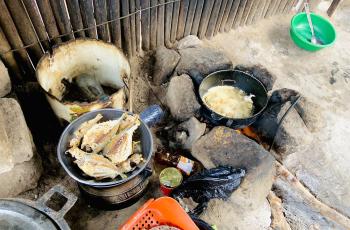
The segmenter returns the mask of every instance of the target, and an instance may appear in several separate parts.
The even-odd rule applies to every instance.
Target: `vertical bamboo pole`
[[[177,37],[176,35],[177,40],[180,40],[182,37],[183,39],[185,27],[187,15],[189,4],[189,0],[182,0],[180,6],[180,12],[178,22],[177,33]]]
[[[13,52],[9,52],[11,49],[11,47],[5,35],[0,26],[0,56],[5,65],[9,68],[12,81],[14,81],[14,83],[20,82],[22,79],[22,74],[19,66],[18,65]]]
[[[265,18],[267,14],[267,12],[270,7],[272,0],[266,0],[265,7],[264,5],[264,10],[262,14],[262,17]]]
[[[164,19],[165,11],[164,13],[165,7],[164,5],[160,5],[159,7],[158,5],[158,14],[157,19],[158,23],[157,30],[157,46],[164,46]],[[166,2],[163,0],[158,0],[158,4],[163,4]]]
[[[171,39],[171,27],[172,23],[173,9],[173,4],[175,3],[168,3],[172,1],[173,0],[166,0],[167,3],[165,7],[165,45],[169,48],[171,48],[172,44]]]
[[[214,5],[209,19],[208,26],[206,33],[206,38],[210,39],[213,36],[217,20],[218,20],[218,16],[222,1],[223,0],[216,0]]]
[[[249,14],[253,4],[254,0],[247,0],[246,6],[245,6],[242,17],[240,22],[240,26],[242,26],[246,25],[246,22],[248,18]]]
[[[97,32],[99,39],[101,39],[107,42],[110,42],[110,37],[109,33],[108,24],[98,25],[107,21],[107,17],[106,0],[94,0],[94,13],[97,26]]]
[[[83,24],[78,0],[67,0],[66,2],[70,19],[72,26],[74,31],[83,29]],[[74,36],[78,38],[83,37],[85,37],[85,33],[84,31],[81,31],[74,33]]]
[[[180,10],[180,1],[176,1],[178,2],[174,2],[173,11],[172,21],[171,32],[171,41],[173,44],[176,40],[178,23]]]
[[[125,47],[127,55],[130,58],[132,55],[132,45],[131,34],[130,21],[129,17],[126,17],[122,19],[123,30]],[[126,1],[121,1],[122,16],[125,16],[129,14],[129,0],[124,0]]]
[[[205,37],[206,31],[207,30],[210,17],[215,0],[206,0],[204,6],[201,17],[201,22],[200,20],[198,35],[200,39],[203,39]]]
[[[265,17],[269,17],[273,15],[274,14],[274,10],[278,1],[279,0],[271,0],[271,1],[267,10]]]
[[[150,46],[151,50],[155,49],[157,45],[157,11],[157,7],[153,7],[155,8],[151,8],[151,19],[150,26],[151,30],[150,39]],[[159,0],[151,0],[151,7],[157,5],[158,1]]]
[[[204,6],[205,0],[197,0],[197,3],[196,8],[192,25],[191,32],[192,35],[198,35],[198,31],[201,18],[202,12]]]
[[[191,33],[192,26],[195,14],[197,2],[197,0],[190,0],[188,10],[186,21],[184,33],[184,37],[190,35]]]
[[[242,20],[245,7],[245,6],[247,2],[247,0],[240,0],[240,1],[237,11],[233,24],[233,28],[237,28],[240,24],[241,20]]]
[[[252,23],[255,23],[262,19],[264,12],[265,5],[267,2],[267,0],[265,1],[259,1],[258,5],[257,3],[257,8],[255,13],[252,19]]]
[[[24,71],[30,75],[34,73],[34,70],[30,59],[25,49],[20,49],[20,48],[24,46],[24,45],[16,29],[16,27],[13,21],[5,3],[4,0],[0,0],[0,7],[1,11],[0,16],[0,27],[1,27],[4,34],[10,44],[12,49],[19,49],[21,50],[17,50],[18,56],[23,64],[22,66]]]
[[[65,4],[64,0],[50,0],[50,1],[53,11],[58,27],[60,31],[60,34],[68,34],[64,36],[63,35],[62,40],[69,40],[74,39],[68,14]]]
[[[251,8],[246,21],[246,25],[248,25],[252,24],[253,20],[253,18],[254,18],[256,14],[260,14],[256,11],[259,9],[257,9],[261,2],[264,2],[262,1],[254,1]]]
[[[225,31],[227,32],[231,30],[234,26],[234,23],[236,18],[238,14],[238,9],[241,2],[241,0],[234,0],[234,1],[231,7],[228,18],[227,22],[225,26]]]
[[[111,39],[113,43],[117,46],[122,49],[121,29],[121,26],[120,19],[118,19],[120,16],[120,1],[118,0],[109,0],[108,3],[108,19],[111,20],[115,20],[110,23],[110,29]]]
[[[136,30],[136,50],[137,52],[141,52],[142,51],[141,36],[141,14],[139,10],[141,9],[141,5],[140,1],[143,1],[141,0],[135,0],[136,8],[135,10],[138,11],[136,15],[135,14]]]
[[[218,18],[218,19],[215,26],[214,35],[215,35],[219,32],[223,19],[225,11],[225,10],[227,7],[228,0],[222,0],[221,6],[219,11]]]
[[[276,15],[277,14],[277,10],[279,5],[282,0],[277,0],[276,4],[273,10],[272,15]]]
[[[132,14],[132,15],[129,16],[130,21],[131,37],[132,51],[132,55],[135,56],[136,54],[136,21],[135,14],[133,14],[136,10],[136,5],[135,0],[129,0],[129,13]]]
[[[142,36],[142,45],[143,49],[148,50],[150,49],[150,10],[148,9],[142,11],[142,17],[141,15],[142,24],[141,28]],[[141,5],[142,9],[146,9],[146,8],[150,7],[150,0],[141,0]]]
[[[225,27],[228,21],[228,19],[230,14],[231,8],[233,4],[234,0],[228,0],[227,4],[224,11],[222,20],[220,26],[219,30],[220,30],[221,34],[222,33],[225,31]]]
[[[288,0],[280,0],[280,3],[278,7],[276,12],[277,14],[281,14],[283,11],[285,7],[288,2]]]
[[[8,9],[12,16],[13,21],[23,42],[24,45],[33,45],[27,48],[27,49],[30,55],[32,61],[34,65],[35,66],[38,61],[43,54],[44,51],[40,47],[38,42],[39,42],[30,20],[26,13],[23,5],[21,1],[19,0],[6,0],[6,4]]]
[[[97,39],[97,35],[96,24],[94,17],[94,13],[93,0],[79,0],[80,6],[80,10],[84,27],[85,28],[90,28],[85,32],[88,37]]]
[[[58,28],[56,24],[55,18],[53,14],[51,6],[49,2],[49,0],[39,0],[37,1],[36,1],[44,24],[49,37],[52,44],[58,44],[61,42],[61,38],[54,38],[60,35],[59,34]]]
[[[25,5],[26,9],[35,28],[36,32],[38,36],[41,41],[42,46],[47,50],[49,47],[48,38],[49,38],[46,31],[45,26],[42,19],[37,5],[35,1],[36,0],[23,0],[23,2]]]
[[[342,0],[333,0],[330,6],[327,11],[328,16],[331,17],[334,13],[336,9]]]

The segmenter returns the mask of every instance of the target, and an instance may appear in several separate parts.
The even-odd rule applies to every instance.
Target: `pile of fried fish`
[[[140,125],[140,118],[136,115],[131,115],[124,113],[121,117],[116,120],[111,120],[100,122],[103,117],[100,113],[96,117],[81,124],[79,128],[74,132],[73,137],[70,141],[69,148],[66,152],[66,154],[70,154],[74,159],[74,161],[85,174],[98,180],[100,180],[108,178],[113,179],[119,176],[122,178],[127,178],[126,173],[134,170],[143,160],[140,146],[140,142],[133,142],[132,138],[135,131]]]

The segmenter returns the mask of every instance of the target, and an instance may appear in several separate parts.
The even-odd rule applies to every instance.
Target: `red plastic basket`
[[[171,226],[176,227],[183,230],[199,230],[199,229],[177,201],[172,198],[168,197],[163,197],[156,199],[151,199],[148,201],[132,215],[126,223],[119,228],[119,230],[145,230],[161,225],[167,225]]]

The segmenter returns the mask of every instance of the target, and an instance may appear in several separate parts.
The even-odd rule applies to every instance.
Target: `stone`
[[[275,169],[274,164],[274,158],[264,148],[245,136],[238,133],[234,130],[223,126],[219,126],[214,128],[208,133],[195,142],[192,148],[192,155],[198,160],[207,168],[211,168],[223,165],[228,165],[234,167],[242,167],[246,169],[246,175],[240,186],[231,196],[227,201],[215,200],[210,200],[208,210],[203,213],[201,217],[205,220],[211,220],[210,224],[222,225],[222,222],[232,221],[230,223],[239,225],[240,219],[248,218],[250,217],[243,217],[242,214],[246,215],[257,210],[265,203],[273,182]],[[237,213],[237,223],[231,220]],[[270,221],[270,214],[267,219]],[[238,229],[245,229],[243,227]]]
[[[213,72],[224,69],[228,69],[232,68],[232,63],[228,57],[227,57],[221,52],[212,48],[206,47],[202,47],[188,48],[179,50],[181,58],[176,68],[174,73],[178,75],[184,74],[188,74],[195,79],[196,83],[199,83],[204,77]]]
[[[13,162],[16,164],[24,162],[30,160],[33,156],[33,141],[25,120],[23,113],[20,106],[16,100],[11,98],[0,98],[0,113],[2,113],[3,121],[5,125],[5,129],[7,137],[9,141],[12,151]]]
[[[17,164],[9,171],[0,174],[0,198],[13,197],[24,191],[35,188],[39,179],[41,175],[42,170],[41,161],[39,155],[35,153],[34,157],[27,161]]]
[[[200,106],[197,100],[195,95],[193,83],[191,79],[188,75],[184,74],[183,75],[174,77],[171,80],[168,87],[166,95],[166,103],[170,111],[172,116],[176,119],[182,121],[186,120],[190,118],[199,110]]]
[[[180,59],[180,55],[174,50],[161,46],[161,47],[157,48],[155,52],[155,64],[153,76],[153,82],[155,85],[159,85],[167,81],[169,76],[174,72],[174,70]]]
[[[7,69],[4,64],[0,61],[0,97],[3,97],[10,93],[11,89],[11,83],[9,75]]]
[[[203,43],[197,36],[193,35],[189,35],[183,38],[179,41],[178,40],[177,48],[178,50],[183,49],[190,48],[194,48],[202,45]]]
[[[12,169],[14,165],[13,161],[12,152],[11,146],[5,129],[6,125],[3,118],[2,113],[0,113],[0,173],[2,173],[8,171]]]
[[[235,67],[235,70],[239,70],[247,73],[250,74],[259,80],[265,87],[267,91],[271,91],[276,80],[276,76],[271,74],[264,66],[260,65],[247,66],[241,65],[239,65]]]
[[[278,124],[296,98],[298,94],[296,91],[287,89],[281,89],[273,92],[270,98],[266,109],[258,119],[252,126],[253,130],[267,143],[270,145],[275,137],[273,148],[277,153],[276,157],[282,160],[286,158],[290,154],[307,149],[312,142],[313,136],[296,110],[293,107],[285,117],[278,130]]]
[[[190,119],[180,124],[176,127],[175,134],[175,139],[176,143],[180,144],[180,147],[185,148],[183,149],[191,150],[193,143],[199,139],[204,133],[206,129],[206,124],[204,123],[199,122],[195,117],[191,117]]]
[[[327,121],[324,116],[323,113],[323,109],[317,104],[311,101],[307,98],[303,96],[302,96],[299,101],[295,106],[296,111],[297,111],[304,122],[309,131],[313,132],[317,132],[326,127],[327,125]]]

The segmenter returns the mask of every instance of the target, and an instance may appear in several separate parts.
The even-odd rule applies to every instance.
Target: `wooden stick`
[[[251,25],[255,16],[258,14],[259,14],[258,9],[259,5],[261,8],[261,3],[263,3],[263,1],[254,1],[252,6],[248,15],[248,17],[246,21],[246,25]]]
[[[286,6],[283,11],[283,13],[289,13],[291,10],[294,4],[295,0],[289,0],[287,4],[286,5]]]
[[[254,0],[247,0],[246,6],[245,6],[242,17],[240,22],[240,26],[242,26],[246,25],[246,23],[248,19],[249,14],[253,4]]]
[[[176,35],[177,40],[181,40],[179,39],[183,38],[185,29],[187,14],[189,6],[189,0],[182,0],[180,6],[180,12],[178,21],[177,32],[177,37]]]
[[[158,20],[157,27],[157,47],[162,46],[164,46],[164,24],[165,6],[163,5],[159,6],[158,7],[158,15],[157,22]],[[166,2],[163,0],[159,0],[158,2],[159,4],[163,4]]]
[[[130,21],[131,39],[132,52],[132,56],[135,56],[136,54],[137,47],[136,42],[137,44],[136,37],[136,19],[135,14],[129,16]],[[136,5],[135,0],[129,0],[129,13],[134,13],[136,11]]]
[[[151,30],[150,37],[150,49],[153,50],[156,48],[157,44],[157,21],[158,23],[157,16],[157,7],[153,7],[155,8],[151,8],[151,21],[150,26]],[[151,0],[151,6],[153,6],[157,5],[158,1],[156,0]]]
[[[198,0],[190,0],[188,10],[186,21],[184,33],[184,37],[185,37],[191,34],[191,31],[194,18],[196,9],[197,1]]]
[[[141,13],[139,12],[135,15],[136,29],[136,50],[138,53],[142,51],[141,36]],[[135,0],[136,8],[137,11],[141,9],[141,5],[140,1],[143,1],[141,0]]]
[[[94,0],[94,12],[96,23],[96,24],[100,24],[107,21],[107,17],[106,0]],[[110,42],[110,38],[108,26],[109,25],[105,24],[103,25],[97,26],[97,32],[99,39],[101,39],[107,42]]]
[[[49,0],[39,0],[41,1],[36,1],[38,7],[40,11],[40,14],[42,18],[44,24],[49,37],[52,44],[57,44],[61,43],[61,38],[54,38],[60,35],[59,34],[58,28],[56,24],[55,18],[53,14],[51,6],[49,2]]]
[[[61,34],[65,34],[69,33],[69,35],[63,36],[62,39],[63,40],[67,41],[68,40],[74,39],[73,33],[72,32],[71,25],[68,14],[65,4],[65,1],[63,0],[50,0],[50,1],[57,24]]]
[[[227,7],[228,0],[222,0],[221,6],[219,12],[217,21],[215,27],[214,34],[212,35],[216,35],[219,32],[222,21],[224,16],[225,10]]]
[[[92,28],[85,31],[87,32],[85,32],[88,37],[97,39],[97,29],[95,28],[96,24],[94,17],[94,13],[93,0],[79,0],[80,6],[80,10],[84,27],[87,28]]]
[[[22,73],[20,68],[18,65],[13,52],[7,52],[11,50],[11,47],[7,39],[0,26],[0,53],[4,53],[0,56],[6,66],[9,70],[10,72],[10,76],[14,84],[22,81]]]
[[[245,6],[247,2],[247,0],[241,0],[238,7],[236,15],[234,19],[233,26],[232,24],[233,28],[237,28],[240,24],[241,20],[242,20],[245,7]]]
[[[281,14],[283,11],[285,7],[288,2],[288,0],[280,0],[280,3],[277,10],[277,14]]]
[[[4,35],[11,46],[11,48],[13,48],[17,49],[23,47],[24,45],[16,29],[16,27],[13,21],[5,3],[4,0],[0,0],[0,7],[1,11],[0,16],[0,26],[2,29]],[[34,74],[34,67],[31,62],[30,58],[25,49],[21,49],[17,51],[19,57],[21,61],[20,66],[22,66],[24,71],[24,72],[28,72],[30,76],[31,75]]]
[[[142,23],[141,29],[142,35],[142,46],[144,50],[149,50],[150,48],[150,11],[149,9],[147,10],[142,11],[141,19]],[[150,0],[141,0],[141,5],[142,9],[148,8],[150,5]]]
[[[264,11],[262,15],[264,19],[266,16],[267,18],[267,14],[269,7],[270,9],[271,2],[274,0],[267,0],[264,7]]]
[[[271,0],[271,1],[267,10],[265,17],[269,17],[273,15],[274,14],[274,10],[276,6],[278,0]]]
[[[259,1],[258,6],[257,4],[257,8],[254,15],[251,23],[255,23],[262,19],[263,17],[265,6],[265,4],[268,2],[266,1]]]
[[[180,10],[180,2],[175,2],[173,8],[172,24],[171,29],[171,41],[173,44],[176,40],[178,23]]]
[[[201,20],[199,26],[198,35],[200,39],[203,39],[205,37],[206,31],[207,30],[209,21],[213,6],[215,1],[213,0],[206,0],[204,6],[202,13]]]
[[[272,15],[276,15],[277,13],[278,8],[279,4],[282,0],[277,0],[275,6],[273,10]]]
[[[46,40],[49,38],[46,31],[45,26],[41,17],[37,4],[36,4],[35,0],[23,0],[23,2],[25,5],[26,9],[35,28],[37,34],[40,40]],[[48,41],[41,41],[41,43],[45,50],[49,49],[49,45]]]
[[[121,26],[120,19],[119,19],[110,23],[110,33],[112,42],[117,46],[122,49],[121,29]],[[113,20],[119,18],[120,16],[120,1],[118,0],[109,0],[108,3],[108,13],[109,11],[108,18],[109,20]]]
[[[234,1],[235,0],[228,0],[224,11],[222,20],[220,26],[219,30],[222,34],[225,30],[225,27],[227,23],[229,16],[232,5]]]
[[[341,2],[343,0],[333,0],[330,6],[327,11],[328,16],[331,17],[332,17],[336,9]]]
[[[216,0],[214,5],[213,6],[211,14],[209,19],[207,31],[206,29],[206,37],[209,39],[213,36],[215,28],[217,22],[220,9],[222,1],[223,0]]]
[[[175,3],[168,3],[165,7],[165,45],[169,48],[171,48],[172,44],[171,39],[171,27],[172,23],[173,9],[173,4]],[[166,2],[170,2],[173,0],[166,0]]]
[[[78,0],[70,0],[66,1],[66,2],[70,19],[73,29],[74,30],[79,30],[84,28],[82,19],[80,11],[79,2]],[[75,32],[74,35],[77,38],[85,37],[85,32],[83,31],[78,31],[80,32]]]
[[[200,22],[205,0],[197,0],[197,3],[196,8],[192,25],[191,32],[192,35],[198,35],[198,31]]]
[[[12,16],[12,18],[16,26],[18,32],[22,40],[24,45],[29,45],[34,43],[38,43],[34,45],[27,48],[27,49],[30,54],[31,59],[34,65],[35,66],[43,54],[44,50],[39,46],[38,42],[39,38],[36,37],[36,33],[30,20],[29,16],[27,16],[24,6],[20,0],[7,0],[6,2],[8,9]]]
[[[234,26],[234,24],[235,20],[238,15],[238,9],[241,2],[241,0],[234,0],[233,4],[232,5],[230,10],[229,15],[227,22],[225,26],[225,31],[227,32],[231,30]]]
[[[123,30],[125,47],[127,55],[130,58],[132,55],[132,44],[131,35],[130,22],[129,17],[127,17],[122,19]],[[126,1],[121,1],[121,9],[122,15],[120,16],[124,16],[129,14],[129,0],[124,0]]]

